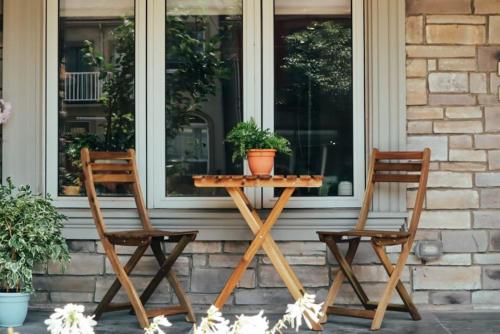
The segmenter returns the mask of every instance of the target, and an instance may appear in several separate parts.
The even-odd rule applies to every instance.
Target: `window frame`
[[[148,30],[153,42],[148,44],[148,75],[148,85],[148,110],[150,117],[148,117],[148,143],[157,142],[161,144],[148,146],[148,206],[153,208],[202,209],[204,208],[221,209],[235,208],[230,197],[165,197],[166,176],[164,167],[166,158],[165,145],[165,94],[165,26],[166,0],[152,0],[153,16]],[[261,26],[260,21],[260,1],[242,0],[243,14],[243,119],[248,120],[253,117],[260,123],[260,107],[261,103],[260,90],[261,75],[260,66],[260,58],[261,50],[259,39]],[[246,189],[245,192],[250,199],[255,201],[261,193],[255,189]],[[244,163],[244,173],[250,173],[246,163]]]
[[[353,140],[353,196],[330,196],[292,197],[287,204],[287,208],[338,208],[361,207],[365,184],[365,71],[364,15],[364,0],[352,0],[352,28],[353,50]],[[264,76],[262,82],[263,90],[263,128],[274,129],[274,53],[274,1],[264,2],[266,8],[263,8],[263,30],[269,33],[263,34],[263,70]],[[270,208],[275,204],[278,198],[274,196],[274,188],[264,188],[262,192],[262,208]]]
[[[51,195],[56,206],[62,208],[88,208],[88,200],[86,196],[77,197],[59,196],[58,185],[58,127],[59,117],[58,112],[59,98],[58,94],[59,76],[58,54],[59,50],[59,12],[60,0],[46,0],[46,26],[45,37],[46,41],[45,70],[45,127],[46,131],[45,142],[45,171],[45,193]],[[135,28],[135,126],[137,161],[142,184],[146,185],[146,113],[142,112],[146,103],[146,74],[144,69],[146,64],[146,30],[147,14],[146,2],[139,0],[134,0],[135,10],[134,16]],[[102,197],[100,201],[103,208],[130,208],[135,206],[133,198],[123,197]]]
[[[165,86],[165,26],[166,0],[155,0],[147,1],[135,0],[135,18],[136,30],[135,47],[136,65],[135,82],[135,102],[136,108],[135,121],[137,158],[141,181],[149,208],[201,209],[205,208],[218,209],[234,208],[234,204],[229,197],[165,197],[165,190],[165,141],[164,118]],[[274,61],[273,53],[274,1],[263,1],[243,0],[243,94],[245,98],[243,102],[243,119],[248,120],[252,117],[265,128],[274,128]],[[354,143],[354,195],[350,197],[294,197],[288,202],[287,208],[334,208],[357,207],[361,205],[365,182],[365,110],[364,18],[364,7],[363,0],[352,0],[353,44],[353,101],[354,127],[353,131]],[[76,197],[58,196],[58,70],[59,0],[46,0],[46,58],[45,89],[46,104],[45,127],[45,148],[46,152],[45,167],[45,192],[52,195],[56,206],[63,208],[88,208],[88,201],[86,197]],[[256,208],[270,208],[276,201],[272,189],[252,189],[244,190]],[[102,208],[127,208],[134,207],[133,199],[121,197],[101,197]],[[245,174],[250,173],[246,161],[244,167]]]

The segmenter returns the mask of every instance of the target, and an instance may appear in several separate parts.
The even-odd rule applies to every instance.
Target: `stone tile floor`
[[[416,322],[410,320],[406,314],[388,313],[384,321],[382,329],[376,333],[383,334],[401,334],[405,333],[416,334],[500,334],[500,312],[425,312],[423,316],[423,320]],[[100,320],[95,332],[99,334],[116,333],[143,333],[138,327],[134,317],[129,315],[125,312],[106,315]],[[369,320],[330,316],[328,323],[324,327],[324,333],[347,334],[374,333],[369,331]],[[46,333],[43,321],[49,314],[45,312],[30,312],[27,320],[24,326],[16,329],[21,334],[33,334]],[[168,318],[174,325],[166,330],[166,334],[187,334],[191,332],[192,326],[184,321],[182,315]],[[305,330],[299,333],[314,333]],[[0,329],[0,334],[7,332]],[[293,330],[288,333],[295,333]]]

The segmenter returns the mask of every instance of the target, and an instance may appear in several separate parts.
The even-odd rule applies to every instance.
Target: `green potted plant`
[[[233,162],[247,158],[250,169],[253,175],[269,175],[274,167],[274,159],[277,152],[285,154],[291,154],[290,144],[287,139],[277,134],[272,133],[269,129],[260,129],[253,118],[248,121],[239,123],[227,134],[226,141],[234,146],[234,152],[232,157]]]
[[[66,170],[65,169],[62,175],[63,180],[63,185],[62,190],[64,195],[69,196],[76,196],[80,195],[81,189],[81,182],[79,173],[76,173]]]
[[[9,177],[6,185],[0,185],[0,327],[17,327],[22,325],[27,314],[30,294],[33,290],[32,275],[33,268],[36,263],[45,263],[50,260],[63,263],[69,261],[69,254],[67,246],[62,234],[64,216],[57,212],[56,208],[52,205],[50,197],[46,198],[33,194],[29,186],[15,187]]]

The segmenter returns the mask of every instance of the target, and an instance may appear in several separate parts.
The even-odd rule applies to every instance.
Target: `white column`
[[[12,103],[13,109],[13,114],[7,124],[3,125],[3,179],[10,176],[16,184],[30,184],[36,192],[41,192],[43,188],[43,161],[44,145],[43,122],[44,100],[43,88],[44,22],[43,14],[44,10],[43,0],[4,0],[4,46],[3,77],[4,99]]]
[[[366,68],[367,134],[367,154],[371,153],[373,147],[383,150],[404,150],[406,145],[406,63],[405,42],[405,0],[365,0],[365,9],[367,14],[366,31],[367,45]],[[381,185],[374,194],[373,211],[385,212],[406,211],[406,196],[404,190],[397,185]]]

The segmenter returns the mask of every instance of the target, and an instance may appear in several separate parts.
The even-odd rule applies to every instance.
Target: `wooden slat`
[[[377,159],[399,160],[421,159],[423,158],[423,152],[421,151],[409,152],[411,151],[405,152],[385,152],[377,151],[375,157]]]
[[[117,311],[128,310],[132,308],[132,306],[130,302],[125,302],[123,303],[112,303],[106,306],[104,309],[105,312],[112,312]]]
[[[364,318],[369,319],[373,319],[375,315],[375,311],[371,310],[356,309],[336,307],[330,306],[327,310],[327,314],[332,314],[351,317]]]
[[[300,177],[294,176],[271,176],[228,176],[230,175],[218,176],[211,175],[201,176],[193,176],[194,183],[196,187],[232,187],[230,188],[239,187],[273,187],[277,188],[296,187],[321,187],[323,180],[323,176],[313,176],[305,175]]]
[[[409,309],[403,304],[390,304],[387,306],[387,310],[398,312],[409,312]],[[367,308],[373,310],[375,310],[378,306],[378,302],[373,301],[369,301],[367,304]]]
[[[95,174],[94,173],[93,178],[94,183],[134,183],[135,179],[133,175],[127,174]]]
[[[373,178],[373,182],[395,182],[418,183],[420,180],[420,175],[413,175],[393,174],[375,174]]]
[[[133,156],[128,152],[114,152],[94,151],[90,151],[90,159],[93,160],[132,160]]]
[[[98,172],[107,171],[132,171],[133,169],[132,165],[128,164],[112,163],[91,163],[90,165],[93,172],[100,171]]]
[[[421,171],[422,167],[422,163],[376,163],[375,166],[375,171]]]
[[[187,309],[180,305],[176,305],[178,306],[172,306],[153,309],[147,310],[146,313],[148,317],[148,318],[152,318],[163,315],[167,316],[172,315],[183,314],[187,313]]]
[[[407,238],[410,234],[407,232],[395,231],[373,230],[351,230],[349,231],[341,231],[337,232],[327,231],[320,231],[316,233],[320,236],[320,241],[324,241],[328,236],[336,238],[347,236],[358,237],[383,238],[388,239],[394,239]]]

